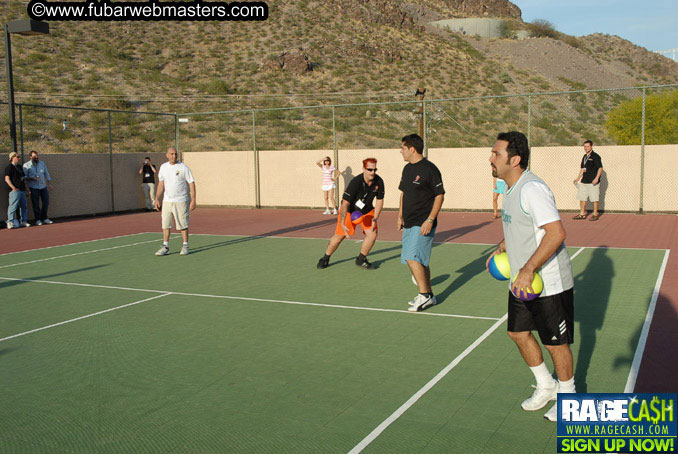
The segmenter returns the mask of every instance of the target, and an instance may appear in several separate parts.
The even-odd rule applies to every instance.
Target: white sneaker
[[[47,224],[48,225],[53,223],[53,221],[52,221],[48,218],[46,218],[43,222],[43,224]]]
[[[14,229],[17,227],[11,222],[7,222],[6,226],[8,230],[9,229]]]
[[[558,383],[555,380],[552,387],[544,387],[537,385],[532,396],[522,402],[521,407],[527,411],[535,411],[541,409],[550,401],[557,400]]]
[[[338,213],[336,208],[334,208],[332,212],[333,215],[337,215]]]
[[[36,226],[42,226],[43,224],[43,222],[39,220],[36,221]]]
[[[330,210],[328,209],[330,208],[326,209],[323,213],[323,215],[327,215],[331,214]]]
[[[189,253],[189,249],[188,245],[183,245],[181,251],[180,250],[180,255],[188,255]]]
[[[552,422],[557,422],[557,416],[558,418],[557,411],[557,402],[544,414],[544,418]]]
[[[423,311],[428,308],[437,304],[437,300],[436,300],[435,296],[429,297],[423,296],[425,295],[418,294],[415,298],[412,303],[413,303],[408,309],[408,311],[415,312]]]
[[[26,222],[22,222],[20,225],[20,227],[30,227],[30,224]]]
[[[157,256],[161,256],[168,255],[169,253],[169,249],[168,247],[163,245],[155,254]]]

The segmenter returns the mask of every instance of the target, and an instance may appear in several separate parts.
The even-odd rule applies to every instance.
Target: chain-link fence
[[[601,180],[601,208],[616,211],[677,211],[678,204],[670,183],[678,168],[678,84],[672,85],[475,97],[293,107],[190,113],[147,112],[26,104],[17,104],[17,139],[19,151],[25,154],[34,148],[42,153],[108,155],[112,212],[116,210],[113,184],[114,156],[133,153],[164,152],[169,144],[177,147],[189,165],[195,166],[202,184],[200,204],[252,206],[321,206],[320,173],[315,161],[330,155],[339,172],[336,202],[352,177],[359,175],[365,157],[377,157],[379,170],[387,189],[386,207],[397,206],[398,185],[403,162],[397,151],[402,136],[422,129],[428,156],[441,167],[448,189],[456,189],[445,202],[445,209],[485,209],[487,203],[473,199],[478,193],[491,192],[487,158],[498,131],[518,130],[527,134],[533,151],[530,167],[550,184],[562,209],[576,209],[578,205],[572,180],[577,177],[584,139],[594,141],[594,149],[602,156],[605,171]],[[0,134],[0,146],[7,150],[12,145],[6,128]],[[8,122],[7,112],[0,112],[0,121]]]

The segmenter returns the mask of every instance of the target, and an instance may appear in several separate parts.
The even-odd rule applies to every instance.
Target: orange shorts
[[[372,223],[374,216],[374,209],[367,213],[363,215],[359,223],[355,224],[351,221],[351,214],[349,213],[345,214],[344,223],[348,228],[348,233],[352,236],[355,232],[355,227],[359,225],[362,226],[363,233],[367,230],[372,230]],[[337,224],[335,234],[340,235],[344,235],[344,231],[341,225],[341,220],[338,215]]]

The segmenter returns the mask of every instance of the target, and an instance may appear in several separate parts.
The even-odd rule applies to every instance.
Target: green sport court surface
[[[434,289],[442,303],[423,313],[407,313],[407,301],[417,294],[406,267],[399,262],[399,242],[377,242],[371,257],[379,270],[360,270],[352,262],[360,246],[347,240],[333,256],[330,267],[321,271],[314,268],[327,240],[315,239],[192,235],[190,256],[178,256],[180,240],[173,236],[171,256],[154,257],[161,239],[158,233],[145,233],[0,256],[0,368],[0,452],[56,453],[61,452],[103,453],[110,452],[346,453],[555,452],[556,425],[541,418],[544,411],[524,412],[519,405],[532,391],[533,377],[505,332],[506,284],[493,280],[485,271],[485,261],[493,245],[437,244],[431,261]],[[653,307],[667,254],[664,250],[571,248],[575,281],[576,327],[573,349],[578,392],[622,392],[635,378],[634,354],[644,340],[644,321]]]

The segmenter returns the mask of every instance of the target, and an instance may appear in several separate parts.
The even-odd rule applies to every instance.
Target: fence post
[[[639,212],[643,214],[644,204],[643,202],[644,198],[644,182],[645,140],[646,107],[646,89],[647,88],[643,87],[642,92],[642,101],[641,124],[641,148],[640,177],[640,195]]]
[[[337,143],[336,129],[335,114],[335,108],[336,107],[332,106],[332,121],[333,143],[334,159],[335,167],[338,172],[339,166],[339,161]],[[334,202],[335,206],[339,206],[339,187],[337,183],[337,187],[334,194],[335,198]]]
[[[531,148],[533,147],[531,140],[531,103],[532,105],[531,99],[532,99],[531,95],[528,95],[528,101],[527,122],[527,135],[528,143]],[[531,158],[528,162],[528,170],[530,167],[531,162]]]
[[[19,124],[20,144],[21,156],[22,164],[24,161],[24,150],[23,129],[23,125],[22,108],[22,104],[18,104],[19,110]]]
[[[174,119],[175,139],[175,148],[179,154],[179,138],[178,119],[178,115],[176,112],[174,115]],[[183,161],[183,156],[182,158],[182,163]]]
[[[110,179],[111,206],[111,211],[115,213],[114,194],[114,183],[113,179],[114,175],[113,168],[112,145],[112,136],[111,115],[111,111],[109,110],[107,111],[108,117],[108,126],[109,148],[109,157]]]
[[[260,199],[259,163],[259,154],[256,143],[256,111],[252,110],[253,141],[254,160],[255,194],[255,208],[261,208]]]
[[[424,153],[423,154],[425,158],[428,158],[428,134],[426,124],[427,118],[426,103],[424,100],[422,103],[422,108],[423,130]]]

